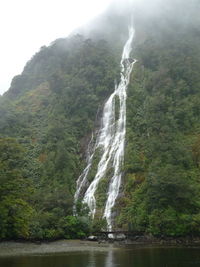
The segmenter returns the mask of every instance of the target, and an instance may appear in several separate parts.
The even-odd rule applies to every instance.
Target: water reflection
[[[88,263],[87,267],[113,267],[117,266],[114,262],[114,251],[112,249],[108,249],[108,252],[102,252],[90,251],[88,257]]]
[[[114,263],[113,254],[113,250],[109,250],[106,257],[105,262],[105,267],[114,267],[115,266]]]
[[[200,266],[200,248],[136,248],[113,250],[109,247],[107,251],[92,251],[74,252],[63,254],[55,254],[39,256],[40,255],[34,256],[13,257],[5,258],[0,258],[0,267],[119,267],[117,266],[124,267],[187,267]]]
[[[96,267],[96,260],[94,251],[90,251],[89,254],[89,262],[87,267]]]

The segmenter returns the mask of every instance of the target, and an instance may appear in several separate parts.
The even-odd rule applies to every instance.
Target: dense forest
[[[113,91],[120,74],[119,62],[123,46],[127,33],[127,16],[133,13],[136,33],[132,55],[137,61],[131,76],[127,101],[127,128],[125,152],[125,162],[123,168],[123,180],[118,199],[113,211],[115,215],[115,228],[160,236],[174,236],[199,235],[200,231],[200,62],[200,23],[198,13],[200,6],[199,1],[175,1],[167,0],[164,7],[157,4],[155,10],[142,7],[123,9],[124,15],[108,11],[101,20],[109,23],[109,36],[101,33],[107,30],[98,22],[91,32],[76,34],[64,39],[55,40],[50,46],[41,48],[26,65],[21,75],[14,77],[10,88],[0,99],[0,239],[36,239],[83,238],[93,231],[105,228],[105,222],[98,214],[92,222],[88,215],[88,208],[78,203],[78,215],[73,217],[73,205],[77,179],[85,167],[86,152],[92,133],[99,129],[103,106],[107,98]],[[104,203],[107,181],[103,180],[97,194],[99,214]],[[94,175],[92,169],[91,180]]]

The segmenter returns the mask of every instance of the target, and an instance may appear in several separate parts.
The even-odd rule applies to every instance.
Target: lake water
[[[31,256],[12,257],[6,258],[0,258],[0,267],[122,267],[120,266],[127,267],[185,267],[200,266],[200,248],[136,248],[113,250],[108,248],[108,252],[87,251],[89,252],[72,252],[64,254],[39,255]]]

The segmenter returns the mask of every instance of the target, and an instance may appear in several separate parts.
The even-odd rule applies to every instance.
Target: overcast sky
[[[13,76],[21,73],[25,64],[43,45],[47,45],[57,38],[65,37],[74,29],[87,22],[94,17],[103,12],[112,0],[2,0],[0,4],[0,31],[1,35],[0,50],[0,94],[8,90]]]

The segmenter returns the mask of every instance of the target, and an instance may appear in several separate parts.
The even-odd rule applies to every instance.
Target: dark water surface
[[[126,267],[181,267],[200,266],[200,248],[137,248],[125,249],[113,250],[108,248],[108,252],[87,251],[89,252],[71,252],[64,254],[39,255],[33,256],[25,256],[4,258],[0,258],[0,267],[105,267],[117,267],[121,266]]]

